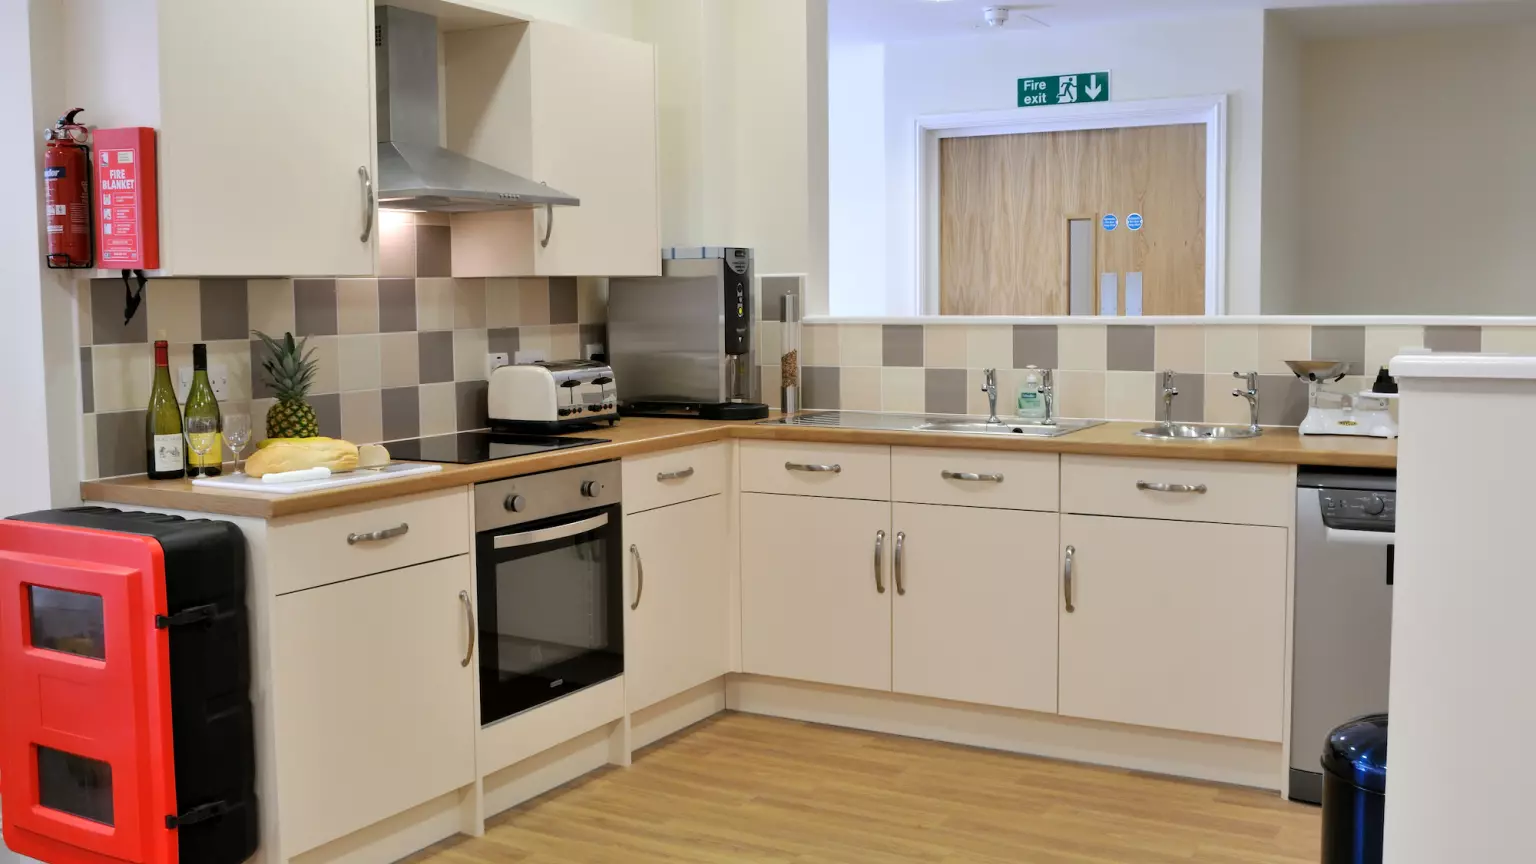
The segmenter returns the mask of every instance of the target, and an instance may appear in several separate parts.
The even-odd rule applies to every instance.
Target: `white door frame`
[[[917,296],[915,306],[923,315],[939,315],[940,257],[940,141],[945,138],[1185,124],[1206,124],[1207,131],[1205,315],[1222,315],[1226,308],[1227,118],[1228,96],[1221,94],[1209,96],[1050,106],[922,116],[916,119],[918,190],[916,240]]]

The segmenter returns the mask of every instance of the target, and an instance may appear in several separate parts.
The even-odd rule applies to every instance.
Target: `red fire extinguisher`
[[[90,170],[89,129],[75,122],[75,116],[84,109],[75,108],[59,119],[55,126],[45,132],[44,180],[46,188],[47,266],[53,269],[79,269],[94,267]]]

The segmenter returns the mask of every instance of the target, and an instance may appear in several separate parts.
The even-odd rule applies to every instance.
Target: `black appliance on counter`
[[[473,431],[388,442],[387,447],[393,460],[457,464],[472,464],[598,444],[609,443],[606,439],[513,434],[487,431]]]

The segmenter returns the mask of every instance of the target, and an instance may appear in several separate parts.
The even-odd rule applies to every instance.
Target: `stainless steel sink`
[[[1246,425],[1175,424],[1159,424],[1142,429],[1136,433],[1139,437],[1167,440],[1202,440],[1209,441],[1246,439],[1260,436],[1263,432]]]
[[[986,418],[969,416],[909,414],[850,411],[808,411],[763,422],[768,425],[805,426],[828,428],[846,428],[881,431],[906,431],[982,435],[1013,435],[1021,437],[1057,437],[1104,423],[1096,420],[1058,420],[1053,424],[1015,423],[989,423]]]
[[[1056,437],[1096,425],[1100,425],[1098,421],[1072,420],[1059,420],[1052,424],[1016,423],[991,423],[985,420],[960,419],[946,420],[931,421],[917,427],[917,431],[925,431],[988,435],[1016,435],[1030,437]]]

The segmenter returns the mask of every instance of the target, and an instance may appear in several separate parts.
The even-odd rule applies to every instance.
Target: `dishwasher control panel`
[[[1395,530],[1395,491],[1322,490],[1319,499],[1323,523],[1328,527],[1338,529],[1391,532]]]

